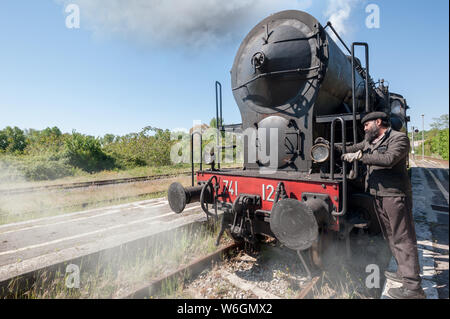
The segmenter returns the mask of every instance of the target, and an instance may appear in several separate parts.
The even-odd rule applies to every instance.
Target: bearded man
[[[425,295],[421,285],[420,270],[415,229],[412,213],[412,196],[411,185],[407,171],[406,165],[408,157],[410,144],[406,134],[392,130],[386,112],[372,112],[363,117],[361,122],[364,126],[365,138],[362,142],[347,148],[347,153],[342,155],[342,160],[349,162],[360,161],[367,166],[367,174],[365,183],[366,189],[374,198],[374,204],[383,234],[397,263],[397,273],[385,272],[385,276],[394,281],[403,283],[402,287],[389,289],[388,293],[392,298],[401,299],[424,299]]]

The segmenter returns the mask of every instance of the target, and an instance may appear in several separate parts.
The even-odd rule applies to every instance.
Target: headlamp
[[[320,163],[327,161],[330,155],[330,150],[328,145],[323,143],[319,143],[314,145],[313,145],[311,149],[311,157],[315,162]]]

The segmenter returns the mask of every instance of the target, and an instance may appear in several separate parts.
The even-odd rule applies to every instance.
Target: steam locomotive
[[[299,251],[309,251],[314,264],[321,265],[322,237],[333,232],[340,239],[348,239],[350,232],[359,227],[373,233],[379,232],[379,223],[372,207],[372,197],[364,191],[365,167],[356,161],[352,164],[342,162],[335,149],[338,144],[344,153],[347,146],[359,142],[365,137],[360,121],[367,112],[383,111],[390,115],[391,127],[396,130],[407,131],[407,102],[400,94],[391,93],[383,79],[375,83],[369,73],[369,47],[367,43],[354,42],[349,50],[329,21],[324,28],[313,16],[305,12],[289,10],[271,15],[256,25],[244,39],[236,55],[231,72],[232,90],[243,120],[239,128],[244,134],[244,161],[242,169],[220,169],[220,153],[222,146],[218,145],[214,153],[206,152],[206,161],[212,168],[196,172],[197,184],[186,188],[175,182],[168,190],[169,207],[176,213],[181,213],[188,203],[199,201],[207,216],[217,216],[217,209],[222,211],[220,237],[225,231],[236,240],[254,243],[263,235],[274,237],[287,247]],[[364,47],[365,67],[354,54],[357,47]],[[349,54],[343,52],[329,34],[333,34]],[[216,108],[217,122],[222,132],[227,128],[222,124]],[[209,204],[215,209],[210,211]]]

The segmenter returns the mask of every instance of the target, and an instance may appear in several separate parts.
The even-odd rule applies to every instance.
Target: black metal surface
[[[333,208],[332,202],[327,194],[310,193],[304,192],[306,193],[302,193],[302,199],[311,209],[317,221],[318,225],[325,225],[330,223],[331,219],[331,212]]]
[[[170,185],[168,192],[168,199],[170,208],[176,213],[181,213],[184,209],[187,204],[199,201],[200,200],[200,196],[203,186],[183,187],[180,183],[176,182]]]
[[[297,140],[299,147],[295,151],[299,153],[295,158],[287,159],[282,146],[278,146],[278,150],[267,149],[267,153],[278,151],[278,169],[283,170],[308,172],[313,164],[309,151],[313,141],[318,135],[313,119],[317,117],[321,118],[346,112],[353,96],[355,109],[359,112],[364,111],[363,100],[365,83],[359,72],[354,75],[356,86],[352,95],[352,68],[351,61],[339,48],[316,19],[305,12],[291,10],[277,13],[266,18],[253,28],[242,43],[236,56],[231,73],[233,93],[240,110],[243,121],[242,128],[244,132],[263,126],[267,129],[272,128],[264,125],[271,114],[275,118],[284,118],[289,123],[294,122],[296,127],[301,134]],[[244,156],[244,165],[246,169],[257,169],[268,164],[260,161],[252,162],[253,153],[258,154],[258,148],[246,139],[244,147],[248,151]],[[285,138],[289,127],[276,125],[280,139]],[[258,141],[261,133],[256,132]]]
[[[433,210],[437,211],[446,212],[448,213],[449,211],[449,206],[445,206],[435,205],[432,204],[431,206]]]
[[[333,24],[329,21],[328,21],[325,27],[325,29],[328,27],[330,27],[333,32],[342,44],[345,47],[349,54],[351,54],[351,51],[346,44],[342,39],[338,33],[337,32],[332,25]]]
[[[283,199],[276,203],[272,208],[270,222],[270,228],[280,242],[288,248],[296,250],[304,250],[309,248],[318,237],[318,225],[313,212],[309,206],[304,203],[294,199]]]

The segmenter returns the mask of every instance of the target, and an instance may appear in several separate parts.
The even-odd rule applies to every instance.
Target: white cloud
[[[91,30],[98,36],[119,36],[145,44],[156,44],[176,47],[180,45],[194,47],[202,47],[212,45],[219,45],[232,39],[248,21],[259,21],[268,15],[288,8],[302,10],[306,9],[312,5],[312,0],[195,0],[54,0],[58,3],[65,5],[72,3],[78,4],[80,8],[81,28],[87,28]]]

